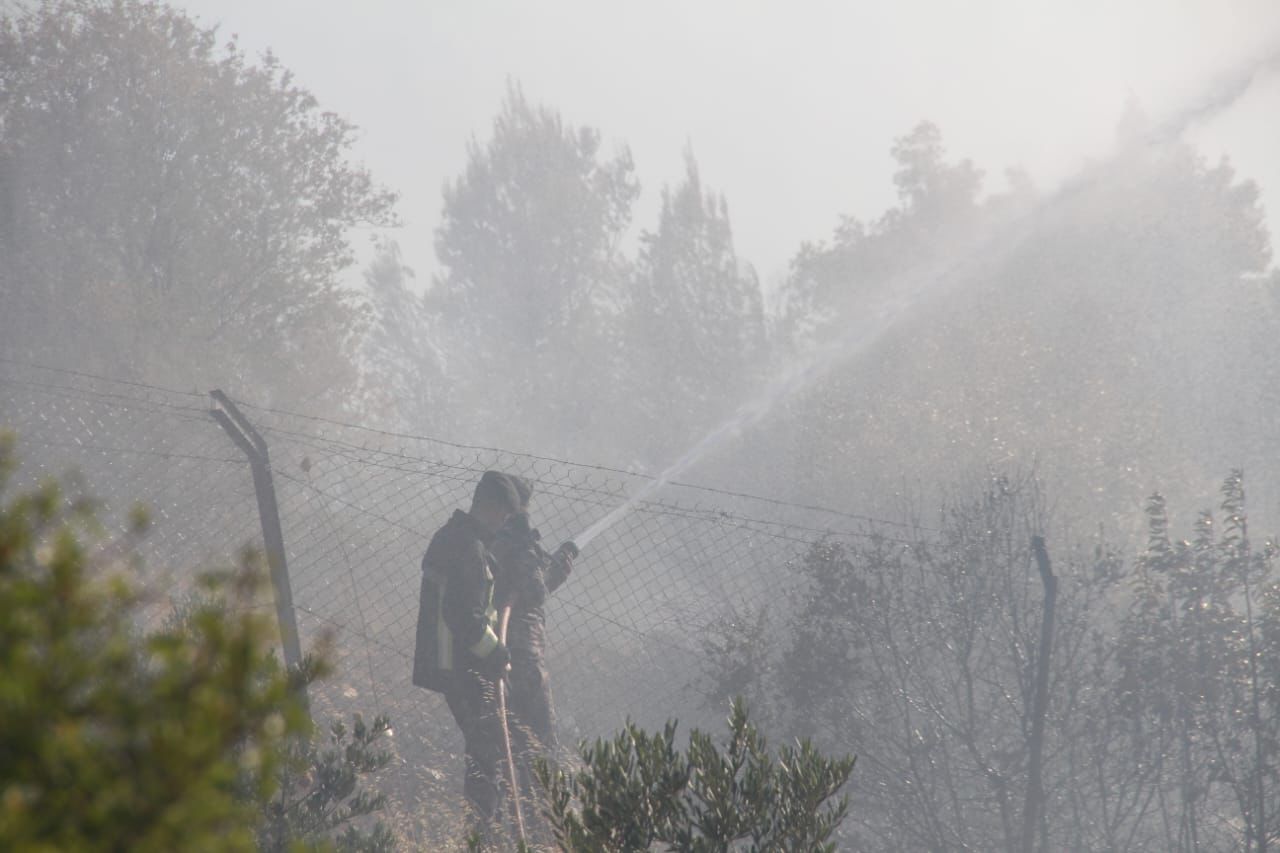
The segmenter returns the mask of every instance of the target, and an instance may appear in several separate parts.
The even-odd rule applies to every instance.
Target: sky
[[[432,238],[440,217],[441,187],[465,168],[468,139],[485,140],[509,81],[520,83],[529,99],[558,109],[569,123],[599,128],[609,149],[629,146],[643,190],[632,232],[654,227],[661,188],[681,180],[685,148],[697,158],[703,182],[727,197],[738,253],[773,288],[802,242],[826,240],[842,215],[872,219],[894,202],[890,145],[924,119],[938,124],[951,155],[970,158],[988,174],[988,188],[1000,189],[1006,168],[1022,168],[1046,190],[1110,149],[1117,120],[1131,98],[1156,119],[1184,108],[1257,56],[1280,49],[1280,3],[1275,0],[1074,0],[973,0],[969,2],[707,2],[568,0],[537,2],[382,0],[340,3],[305,0],[191,0],[181,5],[255,55],[270,48],[321,101],[362,128],[355,154],[382,183],[400,192],[402,226],[393,235],[424,285],[436,270]],[[1241,174],[1260,183],[1273,234],[1280,230],[1280,74],[1273,65],[1234,106],[1189,129],[1187,135],[1212,161],[1227,155]]]

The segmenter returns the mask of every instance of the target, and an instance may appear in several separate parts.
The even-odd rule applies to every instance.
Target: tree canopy
[[[529,103],[518,87],[510,87],[488,143],[471,142],[467,170],[445,188],[443,221],[437,233],[436,252],[443,269],[427,295],[448,351],[450,404],[461,428],[522,447],[531,433],[561,453],[590,433],[600,407],[595,400],[608,389],[618,362],[615,316],[625,267],[618,245],[628,227],[638,188],[629,151],[604,156],[598,131],[567,125],[555,111]]]
[[[288,739],[308,732],[310,723],[282,668],[270,653],[270,625],[259,611],[243,608],[235,615],[209,599],[179,623],[140,637],[138,627],[146,596],[129,578],[128,548],[96,548],[91,503],[68,499],[56,484],[12,497],[3,489],[15,465],[11,437],[0,437],[0,604],[0,841],[6,849],[252,850],[260,804],[270,800]],[[238,604],[253,590],[254,574],[249,570],[208,582]]]
[[[50,0],[0,18],[0,352],[12,357],[185,387],[229,384],[274,399],[339,399],[355,380],[350,355],[363,313],[335,277],[352,259],[348,231],[357,223],[389,223],[394,197],[347,160],[355,128],[328,111],[270,54],[252,63],[233,41],[219,45],[217,33],[164,3],[141,0]]]

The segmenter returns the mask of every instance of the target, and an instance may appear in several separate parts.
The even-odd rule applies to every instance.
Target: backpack
[[[453,681],[453,637],[443,618],[443,605],[446,579],[435,577],[427,565],[424,556],[418,620],[417,624],[412,679],[415,686],[439,692],[447,692]]]

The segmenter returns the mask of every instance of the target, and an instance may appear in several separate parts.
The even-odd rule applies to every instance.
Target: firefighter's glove
[[[572,570],[573,559],[569,552],[562,548],[556,551],[549,560],[546,571],[546,585],[548,589],[553,591],[563,584],[570,574]]]
[[[487,656],[480,660],[479,664],[481,673],[492,680],[496,681],[506,676],[510,668],[511,656],[509,650],[505,644],[499,643]]]

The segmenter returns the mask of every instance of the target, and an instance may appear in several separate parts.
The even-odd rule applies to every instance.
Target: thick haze
[[[989,171],[998,190],[1002,169],[1022,166],[1040,186],[1048,186],[1111,148],[1116,120],[1131,96],[1156,118],[1196,97],[1221,76],[1280,42],[1280,8],[1274,2],[1025,2],[853,4],[651,3],[624,7],[581,0],[551,4],[370,2],[359,4],[319,4],[295,0],[196,0],[185,7],[256,53],[271,48],[328,107],[353,120],[364,131],[357,150],[380,180],[402,193],[400,245],[423,282],[435,268],[431,236],[439,221],[441,184],[462,170],[468,136],[485,137],[509,78],[521,83],[530,97],[558,108],[568,121],[601,127],[608,145],[630,145],[644,186],[635,228],[652,221],[661,184],[679,181],[686,142],[701,162],[705,181],[728,196],[740,257],[756,266],[767,289],[774,285],[801,242],[827,238],[839,215],[875,216],[893,201],[888,143],[925,118],[942,127],[949,150]],[[1280,122],[1276,119],[1280,79],[1274,74],[1232,108],[1189,134],[1207,156],[1228,155],[1241,173],[1259,182],[1273,232],[1280,220]]]
[[[625,721],[719,726],[731,696],[745,696],[775,745],[810,737],[823,753],[858,755],[840,850],[1276,851],[1280,836],[1280,294],[1280,2],[716,3],[324,3],[278,0],[0,0],[0,482],[9,429],[18,435],[20,487],[72,468],[92,487],[113,530],[139,501],[155,510],[140,587],[166,618],[181,619],[183,585],[248,542],[267,546],[282,636],[334,650],[334,676],[310,688],[316,711],[392,715],[395,763],[364,779],[402,849],[453,849],[463,823],[461,719],[413,685],[434,615],[470,619],[514,592],[511,718],[525,741],[519,688],[553,683],[558,716],[537,712],[562,745],[607,736]],[[583,549],[572,578],[551,583],[522,527],[519,557],[498,556],[499,589],[422,557],[433,531],[469,500],[484,470],[516,473],[534,488],[529,512],[550,545],[572,539]],[[263,814],[271,821],[314,799],[285,789]],[[545,618],[550,681],[527,668]],[[58,786],[18,783],[20,812]],[[297,783],[327,787],[330,772],[305,772]],[[540,748],[507,752],[508,773]]]

